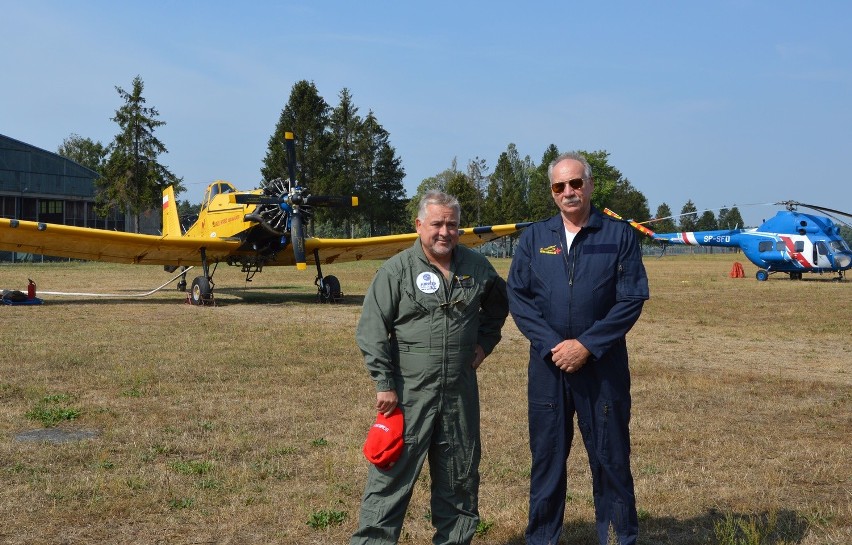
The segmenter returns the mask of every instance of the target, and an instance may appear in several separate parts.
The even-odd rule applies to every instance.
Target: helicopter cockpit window
[[[835,251],[848,251],[849,249],[845,242],[846,241],[830,241],[830,248]]]
[[[761,241],[760,243],[759,241],[758,249],[760,252],[764,252],[771,251],[773,247],[773,242],[771,241]]]
[[[816,246],[817,250],[820,255],[827,255],[828,253],[828,248],[824,241],[817,241]]]
[[[800,253],[804,251],[804,241],[796,241],[795,244],[795,251]]]

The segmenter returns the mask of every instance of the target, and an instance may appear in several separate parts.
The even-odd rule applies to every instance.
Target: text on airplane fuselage
[[[239,219],[239,215],[235,215],[230,217],[215,221],[212,222],[212,227],[216,227],[235,221]]]

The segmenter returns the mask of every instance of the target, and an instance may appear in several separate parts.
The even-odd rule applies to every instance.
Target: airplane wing
[[[202,246],[209,262],[226,261],[229,256],[251,255],[250,251],[240,250],[241,242],[233,239],[180,237],[137,234],[80,227],[0,218],[0,251],[9,251],[86,260],[133,264],[181,266],[200,265]],[[307,262],[314,263],[313,251],[318,249],[322,263],[327,263],[388,258],[411,245],[417,237],[415,233],[351,239],[305,238]],[[527,223],[460,229],[460,242],[471,248],[500,237],[512,234],[524,228]],[[265,265],[294,265],[293,252],[281,251]]]
[[[0,250],[70,258],[75,259],[131,264],[187,266],[201,264],[200,250],[202,243],[197,239],[138,234],[81,227],[0,218]],[[235,252],[240,245],[239,241],[212,239],[202,241],[210,260],[222,259]]]
[[[411,246],[418,237],[417,233],[402,234],[354,239],[337,239],[305,238],[307,262],[313,263],[313,250],[318,248],[323,265],[338,262],[363,260],[386,259]],[[474,227],[460,229],[460,244],[473,248],[501,237],[513,234],[525,228],[530,223],[519,223],[490,226]],[[278,256],[293,264],[292,254]]]

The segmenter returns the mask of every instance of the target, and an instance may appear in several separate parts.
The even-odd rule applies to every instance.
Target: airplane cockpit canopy
[[[236,188],[230,183],[226,181],[216,181],[208,186],[202,205],[202,208],[206,208],[215,197],[220,194],[227,193],[237,192]]]

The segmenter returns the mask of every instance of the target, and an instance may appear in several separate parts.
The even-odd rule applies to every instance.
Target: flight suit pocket
[[[595,447],[601,461],[613,465],[624,465],[629,464],[629,414],[630,410],[629,403],[620,402],[616,400],[603,400],[596,405],[595,439]]]
[[[555,452],[557,447],[557,415],[556,404],[552,401],[531,399],[529,402],[528,414],[529,424],[530,446],[533,453],[547,453],[551,454]]]

